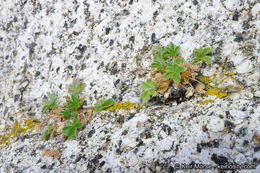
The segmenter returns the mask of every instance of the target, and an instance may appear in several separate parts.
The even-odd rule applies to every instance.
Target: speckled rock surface
[[[141,102],[139,84],[149,77],[149,71],[152,60],[152,48],[156,45],[166,46],[171,41],[181,46],[180,54],[187,61],[191,61],[194,48],[201,46],[209,46],[214,50],[210,66],[201,65],[201,74],[209,76],[219,69],[221,64],[228,64],[228,70],[235,72],[236,85],[243,86],[238,92],[228,92],[228,96],[203,105],[197,105],[196,101],[201,101],[200,95],[196,95],[189,100],[178,104],[174,102],[169,105],[147,104],[143,109],[127,111],[123,110],[94,113],[92,121],[77,136],[76,140],[66,141],[58,137],[45,142],[40,140],[40,134],[34,133],[17,137],[8,147],[1,149],[0,160],[0,172],[160,172],[173,172],[176,168],[176,163],[200,163],[214,166],[228,163],[260,165],[260,157],[259,143],[255,140],[255,134],[260,132],[259,124],[260,108],[259,92],[260,88],[260,3],[255,0],[217,0],[213,1],[197,0],[186,1],[156,0],[134,0],[116,1],[78,0],[56,1],[44,0],[37,1],[15,0],[4,0],[0,6],[0,134],[4,133],[4,127],[24,118],[33,117],[41,120],[47,114],[41,112],[41,103],[44,96],[53,91],[59,96],[58,103],[63,103],[63,96],[67,95],[67,87],[75,78],[82,79],[86,84],[83,94],[88,105],[93,105],[99,99],[103,97],[113,98],[117,101]],[[43,148],[60,150],[61,154],[60,160],[54,160],[40,156]],[[260,166],[256,169],[242,170],[242,172],[260,172]],[[183,170],[183,172],[195,172],[200,170]],[[202,171],[217,172],[217,170],[206,170]],[[19,109],[24,114],[18,114]],[[219,132],[226,127],[225,131]]]

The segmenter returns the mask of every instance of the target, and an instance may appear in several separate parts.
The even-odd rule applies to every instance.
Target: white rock
[[[212,131],[215,132],[216,132],[220,131],[224,129],[224,123],[223,119],[221,119],[217,117],[212,117],[209,123],[208,125],[207,123],[207,128]]]
[[[76,155],[79,151],[79,149],[78,142],[76,140],[72,140],[70,141],[66,141],[65,143],[66,149],[64,151],[63,155],[64,157],[68,157],[72,155]]]
[[[246,60],[244,61],[240,64],[237,66],[236,67],[236,72],[239,73],[248,73],[252,71],[253,71],[254,68],[251,61],[250,60]]]
[[[230,92],[236,92],[241,90],[242,88],[243,87],[239,84],[238,83],[234,78],[227,78],[227,79],[222,82],[224,83],[219,84],[219,88],[226,90]]]
[[[258,4],[255,4],[251,11],[251,14],[255,17],[257,16],[255,15],[260,15],[260,3],[256,3]]]
[[[254,94],[255,97],[260,97],[260,91],[256,91]]]

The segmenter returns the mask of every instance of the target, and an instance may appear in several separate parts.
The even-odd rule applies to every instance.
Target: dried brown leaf
[[[65,126],[65,122],[59,122],[55,125],[57,126],[56,132],[58,135],[62,133],[62,130]]]
[[[57,130],[57,126],[55,126],[52,131],[50,135],[50,136],[52,139],[55,135]]]
[[[61,121],[62,117],[59,113],[61,111],[59,109],[56,109],[52,110],[49,114],[49,116],[53,119],[57,121]]]
[[[86,119],[85,118],[84,113],[79,113],[78,115],[78,119],[79,118],[81,123],[85,124],[86,123]]]
[[[154,67],[151,71],[151,77],[154,78],[154,79],[158,85],[157,91],[161,94],[163,94],[167,91],[169,87],[172,82],[172,81],[171,77],[170,79],[164,79],[163,77],[165,73],[163,70],[159,70],[161,71],[155,69]]]
[[[89,124],[92,119],[92,117],[93,109],[88,109],[87,112],[88,120],[88,122]]]
[[[192,87],[188,87],[190,88],[187,88],[186,94],[186,98],[187,98],[191,97],[194,93],[194,88]]]
[[[199,93],[202,94],[203,94],[207,91],[202,90],[205,88],[205,85],[201,83],[202,84],[197,85],[195,90]]]
[[[41,132],[44,127],[45,126],[41,123],[40,123],[36,125],[36,133],[37,133]]]
[[[60,157],[60,152],[57,150],[52,150],[44,149],[43,148],[41,157],[48,156],[46,157],[50,157],[54,159],[59,159]]]
[[[260,145],[260,134],[256,133],[255,135],[255,139],[259,142]]]

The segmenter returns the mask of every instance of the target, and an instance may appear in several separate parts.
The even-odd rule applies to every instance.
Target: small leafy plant
[[[211,57],[207,56],[208,54],[212,53],[212,49],[208,48],[206,48],[200,47],[199,49],[195,49],[194,56],[193,61],[194,59],[193,63],[195,63],[201,61],[206,62],[204,63],[209,64],[210,58]]]
[[[149,100],[151,95],[152,96],[156,96],[157,93],[156,90],[158,86],[158,84],[150,79],[146,79],[148,80],[146,82],[142,82],[141,85],[141,90],[145,90],[144,91],[141,95],[141,96],[143,99],[146,104]]]
[[[73,139],[75,137],[77,130],[78,129],[83,127],[84,125],[84,124],[80,122],[78,118],[74,118],[73,122],[69,121],[66,122],[66,126],[62,129],[62,133],[67,136],[69,140]]]
[[[78,95],[82,92],[85,87],[85,84],[84,83],[79,81],[80,80],[74,80],[72,84],[73,85],[70,85],[68,89],[69,93]]]
[[[48,93],[48,98],[47,99],[43,99],[43,104],[42,111],[45,111],[49,109],[54,109],[56,106],[56,101],[57,99],[54,93]]]
[[[206,48],[201,47],[197,49],[195,49],[194,54],[193,62],[191,63],[185,61],[179,54],[180,46],[177,46],[170,42],[170,45],[163,48],[160,46],[155,46],[153,50],[154,55],[153,62],[151,65],[152,69],[152,76],[155,80],[155,82],[149,79],[145,82],[141,82],[141,90],[146,90],[140,94],[146,104],[149,100],[151,96],[156,96],[156,91],[162,94],[166,92],[169,87],[173,84],[180,86],[182,85],[187,91],[191,93],[194,89],[188,80],[193,80],[199,82],[195,79],[196,73],[199,69],[194,63],[201,61],[209,65],[210,57],[208,56],[212,51],[212,49]],[[200,93],[203,93],[202,84],[195,90]],[[188,83],[190,86],[188,89],[183,86]],[[189,96],[190,94],[185,93]]]
[[[113,99],[103,99],[99,101],[95,104],[95,111],[100,112],[105,109],[111,106],[115,103]]]
[[[92,111],[94,110],[98,112],[110,107],[115,103],[113,99],[103,99],[97,102],[94,107],[83,108],[84,101],[84,97],[79,95],[83,90],[86,85],[78,80],[74,80],[73,84],[69,86],[68,90],[71,94],[71,96],[65,96],[66,100],[66,103],[64,103],[64,106],[56,106],[56,96],[52,93],[48,94],[48,98],[43,100],[43,106],[42,110],[45,111],[49,109],[53,109],[49,113],[50,117],[55,120],[55,124],[50,124],[46,130],[42,134],[42,140],[46,140],[50,137],[48,136],[53,137],[56,133],[60,134],[64,134],[69,140],[74,138],[78,130],[83,127],[86,121],[85,116],[86,114],[88,117],[88,121],[92,120],[91,119]]]

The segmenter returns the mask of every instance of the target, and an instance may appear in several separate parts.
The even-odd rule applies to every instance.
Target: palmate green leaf
[[[78,95],[76,94],[72,94],[71,99],[72,100],[67,100],[68,106],[68,108],[72,109],[76,109],[79,108],[81,103],[83,103],[83,100],[78,98]]]
[[[65,109],[61,110],[59,114],[60,114],[64,117],[73,118],[77,115],[77,112],[69,110],[70,109]]]
[[[43,104],[42,111],[46,111],[48,109],[54,109],[56,106],[56,101],[57,99],[54,93],[48,93],[48,98],[47,99],[43,99]]]
[[[184,63],[184,59],[183,58],[179,58],[177,59],[176,59],[175,63],[177,64]]]
[[[180,66],[176,63],[175,63],[172,65],[167,67],[166,70],[166,75],[165,73],[164,78],[168,79],[168,78],[172,77],[175,82],[179,83],[181,79],[180,73],[185,71],[186,69],[186,67]]]
[[[141,85],[140,89],[142,90],[151,89],[156,90],[158,86],[159,85],[155,82],[151,80],[153,79],[147,79],[147,81],[146,82],[142,82]]]
[[[147,103],[149,100],[151,95],[152,96],[156,96],[157,94],[157,92],[155,91],[158,87],[158,84],[150,79],[146,79],[148,80],[146,82],[142,82],[141,85],[140,89],[142,90],[146,90],[142,93],[141,92],[141,97],[142,97],[144,102]]]
[[[178,55],[180,48],[180,46],[176,46],[171,42],[170,41],[170,45],[166,47],[164,51],[166,52],[166,56],[169,56],[173,58],[173,59]]]
[[[72,84],[69,86],[68,90],[71,94],[75,94],[79,95],[83,90],[85,87],[85,83],[81,82],[78,80],[74,80]]]
[[[69,140],[74,138],[76,134],[77,130],[78,129],[84,126],[84,124],[79,122],[81,121],[77,118],[75,118],[73,122],[69,121],[67,121],[66,126],[62,129],[62,133],[67,136]]]
[[[208,56],[206,56],[212,52],[212,49],[208,47],[206,48],[200,47],[199,49],[195,49],[194,56],[193,61],[194,59],[193,63],[200,62],[198,61],[203,61],[207,64],[209,64],[209,62],[211,58]]]
[[[161,62],[157,61],[154,61],[151,65],[152,68],[158,68],[156,69],[161,70],[164,66]]]
[[[160,46],[156,46],[153,48],[153,52],[156,52],[160,54],[163,54],[164,51],[162,47]]]
[[[95,111],[100,112],[105,109],[113,105],[115,102],[113,99],[106,99],[108,100],[103,99],[99,101],[95,104]]]

